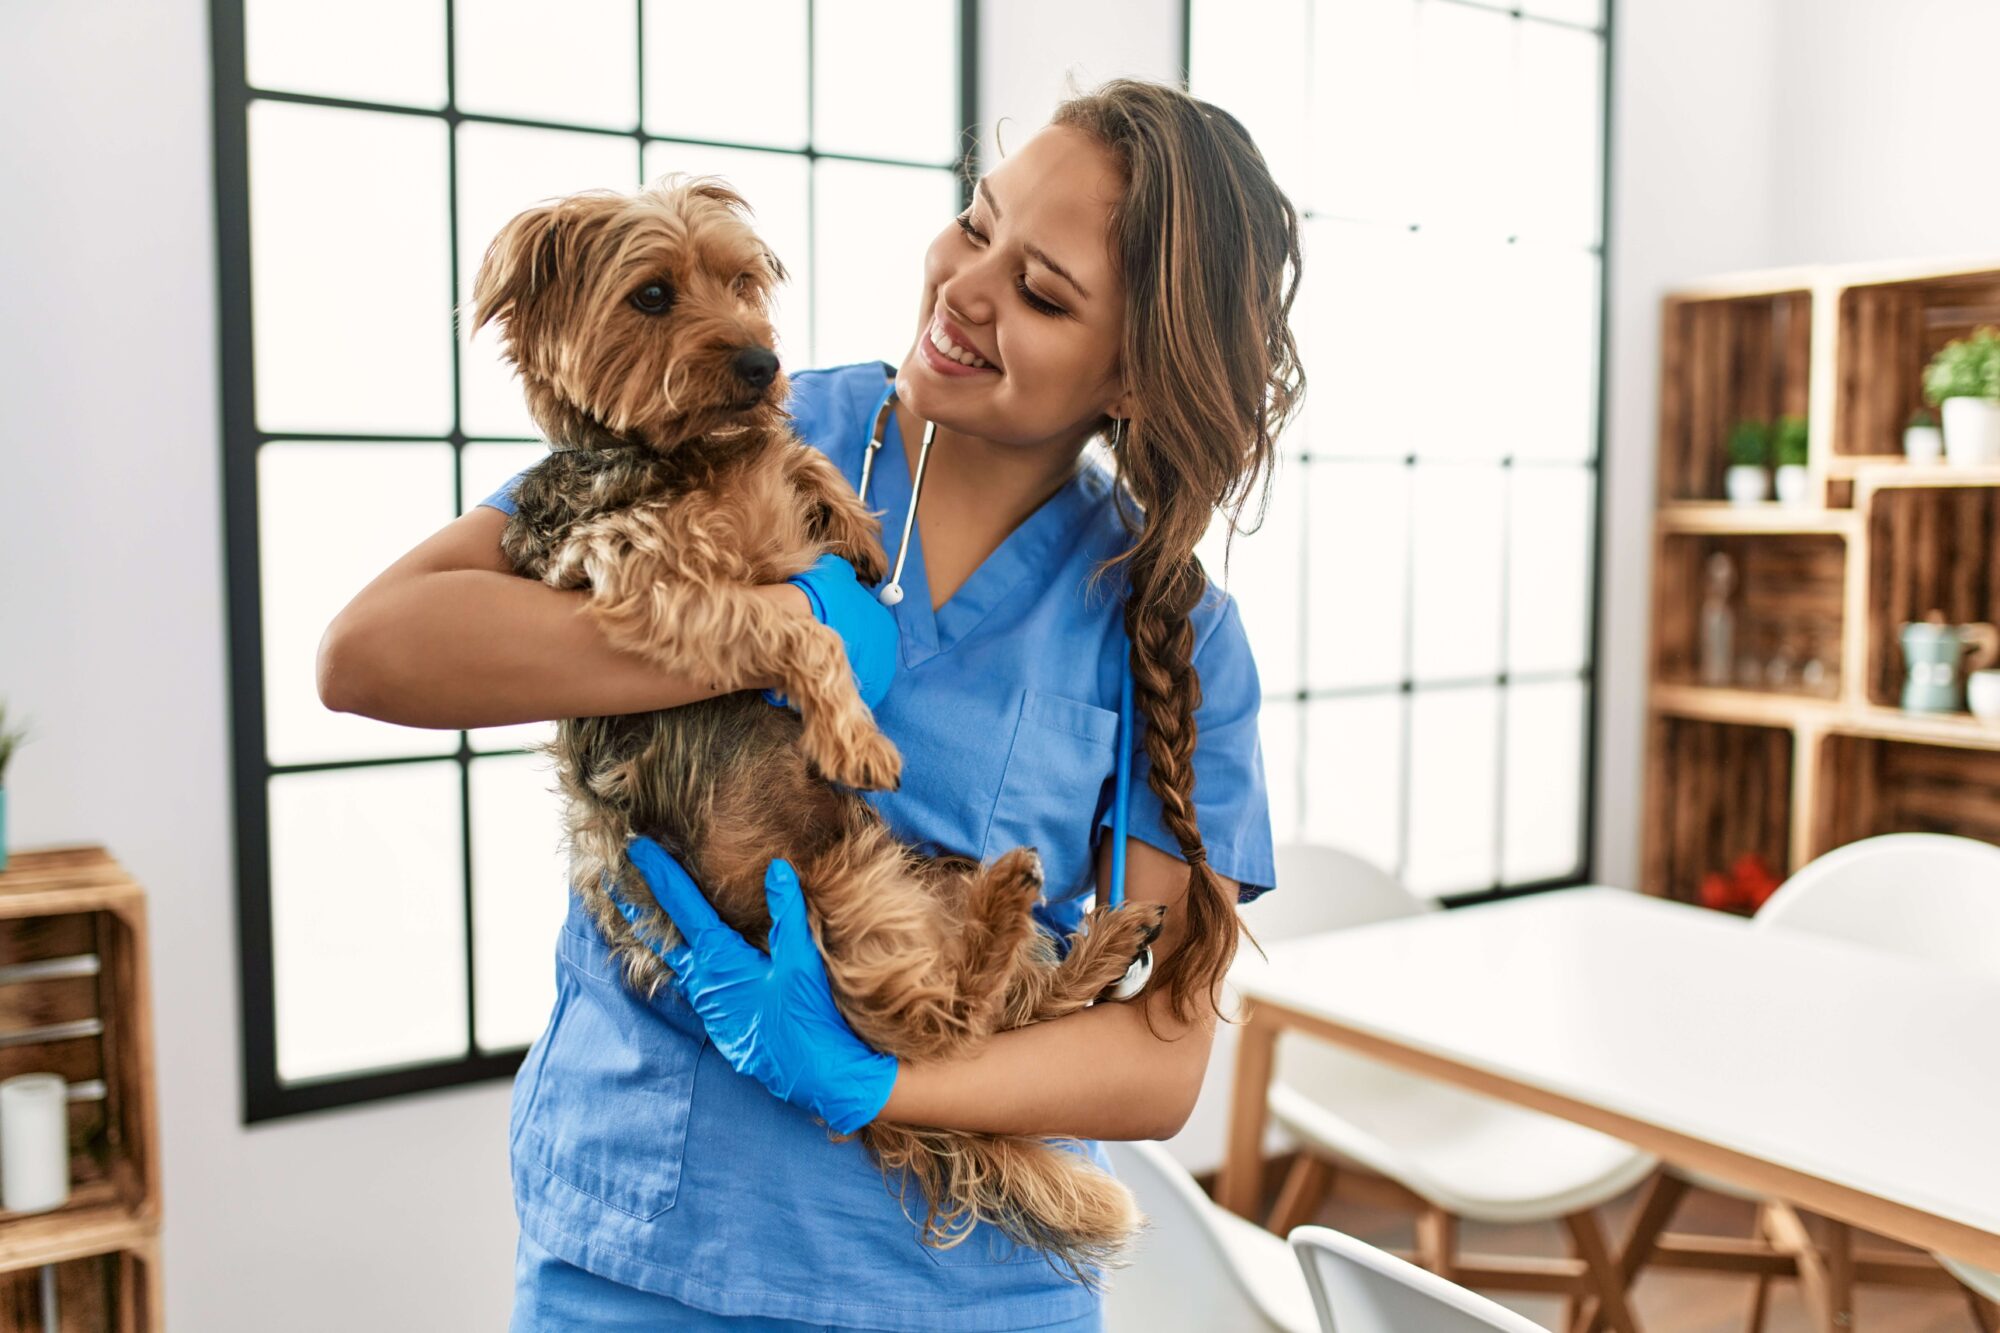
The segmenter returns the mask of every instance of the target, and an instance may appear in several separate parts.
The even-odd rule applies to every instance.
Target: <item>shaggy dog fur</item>
[[[859,697],[837,632],[750,592],[803,571],[832,549],[873,583],[886,569],[878,522],[824,455],[796,438],[782,409],[789,386],[771,349],[770,297],[787,272],[750,227],[746,202],[719,179],[675,174],[634,196],[599,190],[543,203],[512,219],[488,248],[475,282],[476,329],[495,320],[551,453],[523,477],[502,545],[518,572],[560,588],[588,588],[585,610],[611,642],[687,679],[776,680],[798,711],[771,706],[752,690],[650,713],[562,720],[550,746],[563,789],[570,877],[636,991],[651,998],[670,975],[658,955],[680,937],[623,851],[630,835],[652,836],[683,863],[726,922],[767,948],[766,863],[784,856],[797,870],[838,1007],[868,1044],[912,1063],[964,1055],[996,1031],[1071,1013],[1096,999],[1160,930],[1161,904],[1128,903],[1073,937],[1063,959],[1030,918],[1043,881],[1036,851],[1018,848],[983,866],[964,856],[924,858],[898,842],[858,791],[896,787],[901,759]],[[1093,1285],[1143,1221],[1127,1189],[1058,1141],[875,1122],[859,1134],[882,1168],[918,1182],[928,1202],[924,1242],[948,1247],[983,1219],[1040,1250],[1073,1279]],[[640,912],[642,940],[603,889],[608,877]]]

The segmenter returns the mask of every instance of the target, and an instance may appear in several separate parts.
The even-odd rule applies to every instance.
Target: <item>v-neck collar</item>
[[[910,550],[901,581],[906,595],[892,610],[902,634],[903,664],[910,667],[948,650],[974,628],[1030,575],[1046,577],[1054,573],[1056,561],[1073,538],[1093,496],[1085,484],[1093,469],[1086,461],[1051,495],[1013,529],[935,612],[921,537],[921,520],[911,525]],[[896,546],[910,502],[910,471],[897,414],[892,410],[871,476],[870,508],[882,512],[883,540],[892,570],[897,556]]]

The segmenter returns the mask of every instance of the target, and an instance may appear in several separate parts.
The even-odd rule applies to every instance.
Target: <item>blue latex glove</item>
[[[786,580],[804,589],[816,620],[834,629],[840,635],[863,702],[872,709],[889,689],[899,662],[900,637],[894,616],[862,582],[851,564],[839,555],[828,551],[803,573]],[[785,697],[775,689],[764,689],[764,698],[775,706],[788,706]]]
[[[764,880],[772,924],[768,957],[723,921],[679,862],[653,839],[638,837],[628,840],[626,852],[686,941],[659,955],[674,971],[676,983],[703,1021],[712,1042],[734,1068],[759,1080],[776,1096],[820,1116],[836,1133],[851,1134],[875,1118],[886,1102],[899,1070],[896,1057],[874,1050],[856,1036],[834,1004],[822,956],[810,930],[803,895],[792,867],[784,859],[771,860]],[[620,909],[636,925],[636,910],[612,893]]]

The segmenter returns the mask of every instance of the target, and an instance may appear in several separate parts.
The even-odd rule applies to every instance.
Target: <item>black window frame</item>
[[[812,163],[819,159],[950,170],[959,186],[959,208],[969,205],[980,157],[978,122],[979,0],[959,0],[959,154],[949,162],[924,162],[818,150],[812,135],[814,2],[806,0],[808,143],[798,150],[647,133],[644,128],[644,0],[632,0],[640,73],[637,117],[632,130],[605,129],[519,117],[460,112],[456,107],[455,0],[444,0],[446,97],[443,108],[428,109],[250,87],[246,63],[244,0],[212,0],[211,18],[225,545],[242,1075],[242,1118],[244,1124],[514,1076],[528,1047],[484,1051],[478,1045],[470,781],[473,752],[463,729],[455,754],[273,765],[267,758],[256,464],[263,443],[307,440],[381,441],[392,437],[322,432],[261,432],[256,421],[251,279],[248,119],[251,102],[263,100],[442,120],[447,127],[452,310],[459,308],[457,126],[476,123],[598,134],[634,141],[635,182],[644,179],[645,145],[660,142],[782,153],[808,160],[808,245],[817,241]],[[467,1053],[461,1057],[285,1084],[278,1079],[268,791],[273,777],[294,773],[437,761],[455,757],[459,770],[465,920]],[[452,337],[453,426],[441,439],[453,448],[455,501],[459,512],[484,497],[465,494],[462,346]],[[481,750],[480,758],[521,752]]]
[[[1399,693],[1403,696],[1399,846],[1407,858],[1412,779],[1410,760],[1414,693],[1477,684],[1499,686],[1501,715],[1496,748],[1496,840],[1505,838],[1506,772],[1505,690],[1508,684],[1579,680],[1586,691],[1582,762],[1579,777],[1582,801],[1577,867],[1571,874],[1509,883],[1502,878],[1484,887],[1437,895],[1436,902],[1448,909],[1594,883],[1598,808],[1598,749],[1603,705],[1600,668],[1603,646],[1606,436],[1610,300],[1612,263],[1611,221],[1615,30],[1617,0],[1604,0],[1600,26],[1524,12],[1518,5],[1477,0],[1417,0],[1428,4],[1455,4],[1510,16],[1514,22],[1540,23],[1596,34],[1601,45],[1598,242],[1587,248],[1598,260],[1595,408],[1591,458],[1580,465],[1564,460],[1546,466],[1584,466],[1593,473],[1591,574],[1587,662],[1578,670],[1510,673],[1503,663],[1498,673],[1459,680],[1414,681],[1407,659],[1401,680],[1394,684],[1312,689],[1302,668],[1299,689],[1264,694],[1264,702],[1297,705],[1300,730],[1291,774],[1266,774],[1267,784],[1291,781],[1302,825],[1307,807],[1309,760],[1305,734],[1305,709],[1315,702]],[[1181,83],[1189,85],[1193,63],[1192,25],[1194,0],[1182,0]],[[1318,466],[1395,462],[1414,470],[1421,456],[1414,454],[1364,459],[1343,455],[1322,455]],[[1506,540],[1503,526],[1501,549],[1502,635],[1506,629]],[[1308,448],[1286,458],[1304,469],[1314,466],[1314,454]],[[1509,454],[1498,463],[1504,478],[1512,474],[1516,460]],[[1309,571],[1302,547],[1301,598]],[[1495,873],[1504,877],[1504,863],[1496,848]],[[1340,0],[1308,0],[1309,15],[1320,4]],[[1319,215],[1312,209],[1300,208],[1302,221]],[[1299,647],[1302,666],[1307,646],[1303,635]],[[1405,586],[1406,609],[1413,591]]]

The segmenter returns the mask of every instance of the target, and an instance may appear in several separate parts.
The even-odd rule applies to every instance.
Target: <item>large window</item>
[[[1413,889],[1455,903],[1581,880],[1589,871],[1601,418],[1608,0],[1523,0],[1515,6],[1456,0],[1190,0],[1188,31],[1190,90],[1241,118],[1304,217],[1303,274],[1294,322],[1309,382],[1304,411],[1281,440],[1282,459],[1264,528],[1233,547],[1228,585],[1243,607],[1265,688],[1263,731],[1277,837],[1337,843],[1401,875]],[[1203,551],[1220,582],[1221,525]]]
[[[760,230],[794,275],[779,312],[780,354],[789,368],[901,357],[914,333],[925,245],[964,203],[973,165],[975,0],[757,0],[725,5],[677,0],[579,0],[557,7],[510,0],[218,0],[213,7],[227,513],[246,1117],[252,1120],[512,1073],[553,1003],[551,952],[566,893],[552,772],[525,748],[552,724],[454,732],[399,727],[324,709],[313,682],[317,642],[340,606],[396,557],[544,452],[489,328],[474,340],[458,318],[486,244],[506,219],[540,199],[592,187],[635,188],[669,170],[721,173],[747,195]]]

